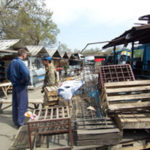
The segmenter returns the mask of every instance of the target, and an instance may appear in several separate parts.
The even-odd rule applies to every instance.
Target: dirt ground
[[[3,150],[9,150],[11,144],[14,138],[17,133],[18,129],[13,125],[12,118],[12,107],[9,107],[9,108],[3,111],[3,113],[0,113],[0,149]],[[37,88],[33,90],[29,90],[28,95],[29,95],[29,99],[43,99],[43,96],[40,91],[41,91],[41,88]],[[12,95],[13,94],[9,94],[8,97],[8,99],[11,99]]]

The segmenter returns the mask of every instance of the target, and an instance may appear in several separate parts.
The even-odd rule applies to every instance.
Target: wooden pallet
[[[120,131],[116,126],[113,121],[109,118],[102,119],[84,120],[86,121],[80,120],[82,121],[77,120],[76,125],[76,129],[74,133],[75,144],[78,146],[85,146],[96,145],[103,146],[110,145],[114,143],[119,143],[121,139],[121,136]]]
[[[150,113],[129,113],[127,114],[116,114],[115,117],[116,122],[118,125],[119,126],[120,126],[122,130],[125,129],[150,129]]]
[[[101,99],[101,106],[103,111],[106,112],[106,111],[111,112],[119,112],[132,110],[141,111],[145,111],[145,110],[150,108],[150,80],[141,80],[139,81],[131,81],[121,82],[105,83],[104,85],[104,89],[103,89],[100,97]]]

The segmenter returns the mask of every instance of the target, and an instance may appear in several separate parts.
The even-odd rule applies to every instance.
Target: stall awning
[[[141,44],[149,43],[150,41],[150,24],[146,25],[144,25],[131,28],[131,29],[124,32],[123,34],[116,38],[111,41],[102,48],[106,48],[119,45],[123,44],[127,44],[131,42],[135,42],[137,41]]]

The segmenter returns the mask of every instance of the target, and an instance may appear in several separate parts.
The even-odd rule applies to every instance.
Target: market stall
[[[33,87],[38,87],[43,85],[43,81],[45,76],[45,69],[43,65],[42,66],[42,62],[41,57],[48,52],[46,50],[43,46],[37,46],[29,45],[31,46],[26,46],[27,49],[30,53],[30,57],[29,55],[28,60],[25,61],[26,66],[29,68],[31,79],[31,86],[29,87],[35,88]]]

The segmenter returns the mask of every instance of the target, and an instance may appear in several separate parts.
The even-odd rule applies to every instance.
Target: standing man
[[[41,90],[42,94],[44,92],[44,88],[47,86],[53,86],[57,84],[57,75],[56,70],[53,64],[52,62],[51,64],[51,57],[48,55],[44,55],[43,59],[42,57],[42,62],[45,67],[46,72],[44,82],[44,86],[43,84],[42,91]]]
[[[8,79],[12,82],[13,88],[12,106],[12,109],[13,121],[16,126],[19,127],[23,125],[24,125],[24,114],[27,110],[28,104],[28,95],[27,86],[29,85],[30,81],[30,76],[29,72],[27,68],[23,62],[23,60],[25,60],[27,56],[27,51],[23,49],[20,49],[18,52],[18,57],[12,60],[9,66],[7,71],[7,75]]]

